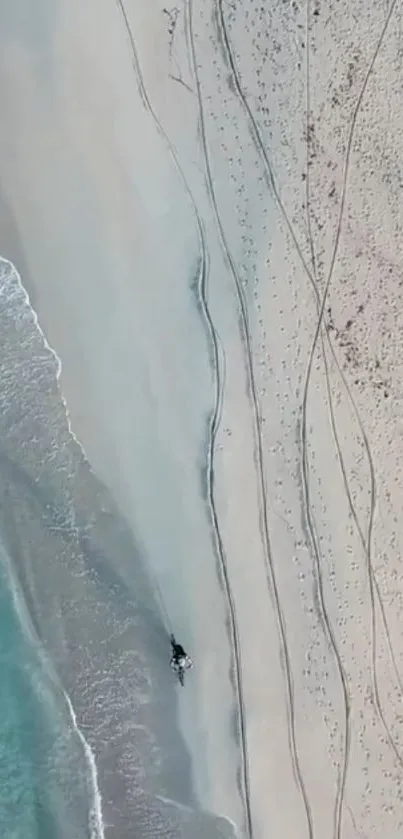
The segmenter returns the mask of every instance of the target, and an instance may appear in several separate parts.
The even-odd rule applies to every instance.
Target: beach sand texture
[[[401,536],[403,427],[402,185],[402,6],[397,0],[271,0],[183,0],[174,6],[131,0],[0,1],[0,250],[18,266],[45,335],[62,361],[61,384],[74,430],[96,475],[110,491],[142,551],[178,638],[184,638],[196,665],[179,697],[181,728],[191,757],[194,788],[201,807],[231,819],[248,839],[399,838],[403,829],[403,673]]]

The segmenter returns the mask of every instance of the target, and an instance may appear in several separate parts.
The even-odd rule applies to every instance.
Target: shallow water
[[[2,733],[0,755],[0,823],[3,835],[13,837],[36,837],[46,839],[56,836],[86,835],[88,820],[88,802],[85,794],[87,770],[83,756],[63,708],[57,705],[57,692],[49,679],[49,674],[40,654],[24,630],[16,602],[16,592],[11,589],[7,566],[10,558],[2,550],[0,570],[0,649],[1,672],[0,693],[1,727]]]
[[[234,835],[228,822],[198,811],[191,783],[191,764],[177,726],[176,686],[169,668],[169,638],[138,546],[107,492],[92,473],[80,447],[71,435],[58,384],[59,362],[46,345],[16,271],[7,262],[0,263],[0,652],[2,671],[0,694],[2,729],[0,757],[0,834],[14,839],[102,837],[169,837],[214,837]]]

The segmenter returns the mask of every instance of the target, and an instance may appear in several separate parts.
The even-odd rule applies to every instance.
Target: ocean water
[[[152,839],[217,839],[236,835],[228,820],[200,811],[192,789],[192,766],[178,727],[176,686],[169,668],[169,639],[155,592],[135,536],[120,516],[108,492],[95,477],[70,429],[58,383],[59,363],[45,341],[17,273],[9,262],[0,262],[0,831],[8,839]]]

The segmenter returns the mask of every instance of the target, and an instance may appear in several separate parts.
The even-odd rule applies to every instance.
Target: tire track
[[[200,258],[200,269],[198,281],[198,294],[208,335],[213,352],[213,367],[215,382],[215,396],[213,410],[210,417],[206,471],[207,475],[207,499],[218,561],[227,601],[229,624],[233,654],[233,664],[238,711],[239,741],[241,755],[242,799],[248,838],[253,839],[253,829],[250,796],[250,785],[246,723],[239,634],[237,622],[236,609],[229,577],[226,557],[215,504],[214,485],[214,459],[216,438],[221,418],[225,375],[225,353],[212,319],[208,305],[207,294],[209,263],[204,227],[192,192],[180,163],[175,149],[160,121],[152,105],[147,92],[138,57],[136,45],[123,0],[114,0],[122,17],[131,49],[133,65],[141,98],[146,111],[150,114],[169,152],[193,211],[199,240]]]
[[[320,310],[320,296],[316,279],[314,275],[315,257],[312,243],[311,248],[312,273],[308,266],[287,213],[281,199],[275,179],[272,166],[253,113],[243,92],[225,23],[222,7],[222,0],[217,0],[218,19],[221,30],[221,38],[225,53],[225,59],[232,72],[234,88],[250,122],[252,138],[265,166],[266,182],[274,197],[286,224],[291,240],[306,274],[314,290],[319,314]],[[372,579],[380,610],[390,656],[398,685],[403,695],[403,685],[397,666],[381,593],[372,566],[371,543],[374,513],[374,500],[376,496],[375,470],[369,442],[356,404],[343,371],[340,366],[335,349],[328,333],[324,330],[327,343],[361,433],[370,471],[370,491],[371,495],[367,541],[363,537],[361,528],[360,537],[366,559],[368,571]],[[359,526],[358,517],[355,510],[348,487],[348,481],[338,437],[333,408],[333,397],[331,391],[323,334],[321,326],[321,340],[332,429],[349,505],[358,529]],[[375,697],[378,714],[385,729],[388,741],[397,757],[396,746],[387,726],[379,700],[379,691],[375,691]],[[392,8],[386,22],[386,29],[393,10]],[[307,224],[310,228],[310,216]],[[399,755],[398,760],[402,762]]]
[[[313,236],[312,231],[310,200],[310,177],[309,154],[309,145],[310,129],[309,131],[311,108],[310,85],[310,0],[306,0],[306,31],[305,35],[306,55],[306,123],[305,127],[306,135],[306,175],[305,182],[306,204],[308,239],[311,254],[312,274],[312,282],[318,292],[318,280]],[[323,346],[323,336],[322,338],[322,348]]]
[[[353,139],[358,116],[371,73],[383,42],[397,0],[392,1],[366,73],[353,112],[347,141],[338,221],[329,271],[319,311],[318,319],[307,367],[302,406],[301,436],[303,480],[306,513],[308,526],[316,559],[319,597],[330,639],[338,665],[344,693],[346,713],[346,729],[349,729],[349,721],[350,713],[348,687],[346,676],[340,655],[337,648],[332,628],[326,612],[320,564],[320,552],[316,537],[309,493],[309,470],[306,429],[308,393],[314,357],[323,319],[327,296],[329,291],[338,252],[346,199],[349,167]],[[375,707],[387,735],[389,744],[393,750],[399,762],[403,765],[396,746],[390,734],[380,703],[376,672],[376,624],[372,565],[368,570],[371,612],[371,641],[373,690]],[[371,544],[376,498],[372,490],[368,534],[368,545]],[[344,792],[346,778],[349,738],[346,747],[342,779]],[[371,487],[375,489],[375,479],[372,457],[370,462],[371,476]],[[370,554],[368,550],[367,555],[367,567],[370,562]],[[339,831],[337,835],[339,837],[341,824],[339,820]],[[341,805],[338,813],[341,818]]]
[[[343,765],[335,806],[335,836],[340,839],[343,799],[344,795],[348,756],[350,748],[350,704],[347,681],[335,640],[328,618],[324,602],[322,583],[320,572],[320,558],[312,521],[309,515],[309,501],[306,497],[306,488],[305,490],[305,502],[308,527],[314,549],[315,563],[317,575],[318,593],[321,620],[324,631],[329,640],[337,663],[342,685],[345,721],[345,730],[343,750]],[[251,109],[242,90],[223,15],[222,0],[217,0],[218,19],[221,29],[222,40],[225,48],[227,60],[233,75],[234,86],[250,120],[252,137],[265,164],[266,181],[276,200],[287,226],[302,263],[313,285],[317,298],[319,294],[313,274],[309,270],[296,237],[290,221],[280,197],[274,177],[273,170]],[[312,237],[311,238],[311,248],[312,270],[315,271],[315,260]]]
[[[253,364],[251,342],[247,309],[241,282],[226,239],[216,201],[206,135],[202,92],[198,71],[193,32],[192,7],[192,0],[186,0],[186,28],[199,108],[200,138],[205,162],[206,184],[223,252],[230,269],[234,282],[239,306],[242,338],[245,354],[246,370],[249,389],[249,398],[253,417],[255,444],[255,456],[260,498],[261,532],[265,555],[266,570],[269,590],[273,598],[278,630],[282,663],[286,684],[289,744],[294,774],[305,812],[309,839],[313,839],[313,823],[311,809],[300,766],[295,734],[294,691],[284,617],[282,610],[272,558],[267,515],[267,496],[264,475],[262,438],[261,433],[261,420]]]
[[[329,404],[332,431],[333,435],[350,511],[353,517],[366,560],[367,574],[369,584],[372,640],[371,645],[371,657],[372,677],[375,707],[384,729],[389,745],[401,767],[403,768],[403,759],[392,736],[383,711],[379,693],[379,685],[377,673],[377,640],[375,598],[375,592],[381,612],[393,667],[398,684],[403,696],[403,686],[398,670],[391,640],[384,607],[379,588],[372,566],[372,551],[371,546],[375,507],[375,479],[372,465],[370,476],[371,491],[370,508],[370,529],[367,543],[366,541],[352,500],[347,477],[344,459],[339,441],[333,406],[331,399],[330,383],[328,383],[327,392]]]
[[[318,586],[319,590],[322,616],[325,620],[325,629],[331,643],[338,667],[342,685],[344,709],[344,734],[342,740],[342,759],[341,772],[339,769],[335,798],[333,818],[333,833],[334,839],[340,839],[343,814],[343,808],[351,743],[351,726],[350,722],[351,706],[347,679],[337,647],[325,606],[321,578],[319,577]],[[310,91],[310,0],[306,0],[306,152],[306,204],[308,235],[311,254],[313,282],[319,302],[320,296],[311,221],[310,200],[309,130],[311,108]],[[322,330],[320,330],[321,351],[324,363],[325,377],[329,406],[332,419],[334,419],[333,405],[326,352]],[[317,575],[320,575],[320,564],[322,560],[318,542],[315,549]],[[306,505],[308,502],[308,494],[306,485]]]
[[[306,412],[308,393],[308,388],[306,384],[303,400],[303,413],[301,429],[302,451],[303,493],[305,497],[305,513],[314,553],[317,579],[317,584],[322,622],[336,661],[342,688],[344,711],[344,731],[342,739],[342,755],[336,791],[333,818],[333,833],[334,839],[340,839],[342,827],[343,809],[351,744],[351,701],[346,674],[326,606],[321,571],[321,565],[323,561],[315,530],[313,513],[309,497],[309,467],[306,440]],[[311,105],[310,100],[310,0],[306,0],[306,151],[307,155],[306,166],[306,201],[308,232],[312,258],[312,274],[318,302],[320,298],[319,286],[315,259],[310,208],[309,126]],[[332,418],[334,414],[326,352],[322,329],[320,328],[321,351],[324,363],[325,377],[329,406]]]

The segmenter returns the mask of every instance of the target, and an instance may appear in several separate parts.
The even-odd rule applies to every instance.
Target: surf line
[[[15,296],[21,295],[25,303],[28,312],[41,338],[46,349],[55,362],[56,370],[55,374],[59,392],[65,413],[69,433],[78,447],[89,469],[93,471],[89,462],[82,444],[72,429],[69,411],[66,400],[63,393],[60,381],[62,370],[62,361],[48,341],[39,321],[37,313],[32,305],[27,291],[23,283],[21,276],[16,267],[11,261],[0,255],[0,296],[5,292],[11,291],[13,281],[15,289]]]
[[[63,690],[64,697],[69,711],[74,730],[82,745],[87,762],[89,773],[89,777],[92,789],[93,796],[92,805],[89,812],[89,821],[90,835],[91,839],[105,839],[103,816],[102,815],[102,799],[98,784],[98,773],[94,754],[88,742],[79,727],[74,709],[68,694]]]

